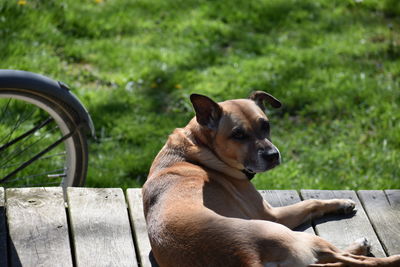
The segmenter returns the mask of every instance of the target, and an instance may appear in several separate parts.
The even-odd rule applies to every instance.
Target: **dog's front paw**
[[[341,203],[339,204],[338,213],[345,214],[352,214],[356,212],[357,211],[355,207],[356,207],[356,203],[352,200],[348,199],[344,200],[341,200]]]

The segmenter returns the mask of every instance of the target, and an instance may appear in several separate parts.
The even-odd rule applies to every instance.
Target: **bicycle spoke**
[[[59,186],[61,183],[62,182],[48,182],[46,183],[36,183],[28,184],[18,185],[14,185],[11,187],[15,188],[28,187],[45,186],[55,185]]]
[[[46,137],[44,134],[43,136],[25,148],[21,150],[16,150],[15,153],[10,154],[5,160],[5,163],[1,166],[0,167],[1,170],[5,165],[6,164],[17,157],[17,156],[21,155],[21,154],[29,149],[38,143]],[[51,132],[58,128],[56,126],[49,131],[50,132]],[[27,138],[28,139],[30,138],[34,135],[32,135]]]
[[[23,152],[24,152],[38,143],[45,138],[46,138],[46,134],[50,133],[50,134],[58,129],[58,128],[57,124],[56,126],[52,128],[45,133],[42,133],[40,138],[35,141],[29,145],[29,146],[24,149],[21,149],[25,144],[28,140],[32,139],[35,135],[35,134],[30,135],[21,142],[19,142],[17,147],[14,149],[13,154],[12,158],[8,157],[7,159],[11,160]],[[18,153],[18,155],[16,155],[14,154]]]
[[[65,151],[51,155],[45,156],[40,158],[40,160],[42,160],[55,157],[60,156],[64,156],[66,155],[66,151]]]
[[[3,109],[2,114],[0,118],[0,122],[3,122],[3,120],[5,116],[4,116],[6,112],[8,109],[9,105],[11,101],[11,97],[10,100],[9,98],[6,105]]]
[[[59,174],[55,174],[58,172],[63,171],[63,172],[67,169],[63,168],[62,169],[58,169],[38,174],[25,176],[21,177],[13,178],[15,179],[5,181],[5,183],[17,182],[18,181],[25,180],[42,176],[46,176],[50,178],[55,178],[64,177],[65,173]]]
[[[50,117],[33,128],[21,135],[17,137],[0,147],[0,152],[12,145],[19,141],[23,139],[27,136],[33,134],[54,120]]]
[[[0,183],[1,183],[9,179],[15,175],[15,174],[24,169],[42,156],[53,149],[58,145],[63,142],[67,139],[71,137],[76,131],[80,126],[79,126],[76,128],[68,134],[59,139],[55,142],[37,154],[29,160],[25,162],[19,167],[4,177],[5,178],[0,179]]]
[[[30,112],[28,116],[27,116],[23,119],[21,119],[22,115],[24,115],[26,110],[25,109],[23,114],[19,116],[19,120],[16,121],[14,125],[14,126],[11,131],[7,136],[3,137],[0,143],[3,143],[6,139],[8,140],[4,143],[8,143],[9,141],[16,129],[18,129],[20,125],[30,118],[31,116],[34,112],[34,110]]]
[[[43,160],[47,159],[61,156],[65,156],[66,155],[66,151],[62,151],[64,152],[57,153],[52,155],[44,156],[37,160]],[[2,167],[0,167],[0,169],[5,169],[21,165],[24,162],[20,162],[18,163],[14,163],[16,164],[9,165]]]

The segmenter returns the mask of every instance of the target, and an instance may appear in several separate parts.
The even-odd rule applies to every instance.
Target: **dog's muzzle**
[[[281,155],[279,150],[275,146],[271,144],[268,148],[262,148],[258,149],[255,157],[251,161],[250,159],[244,164],[245,168],[242,172],[243,172],[250,181],[253,178],[255,174],[267,171],[274,168],[281,163]]]
[[[267,169],[270,169],[280,164],[280,154],[278,149],[277,148],[273,148],[271,149],[266,151],[262,151],[261,153],[261,157],[266,161]]]

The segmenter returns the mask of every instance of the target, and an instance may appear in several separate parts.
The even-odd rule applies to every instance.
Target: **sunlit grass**
[[[175,127],[183,127],[193,115],[188,96],[193,92],[206,94],[219,101],[247,97],[252,90],[266,90],[284,102],[282,110],[268,111],[272,124],[272,137],[282,153],[283,164],[271,172],[259,175],[253,180],[258,188],[332,188],[343,189],[400,188],[399,164],[400,160],[400,63],[399,7],[396,1],[387,0],[341,1],[310,0],[206,1],[117,0],[53,1],[0,1],[0,68],[22,69],[40,73],[67,82],[91,112],[100,141],[91,143],[88,186],[117,187],[140,186],[144,181],[152,160]]]

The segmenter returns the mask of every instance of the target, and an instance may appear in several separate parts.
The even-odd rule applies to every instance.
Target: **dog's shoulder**
[[[197,190],[203,187],[208,178],[208,174],[201,166],[188,162],[176,162],[167,167],[162,169],[148,177],[148,179],[142,188],[143,200],[145,211],[150,207],[156,205],[158,201],[165,195],[176,194],[171,192],[180,189],[181,193],[185,191],[190,194],[190,190]]]

